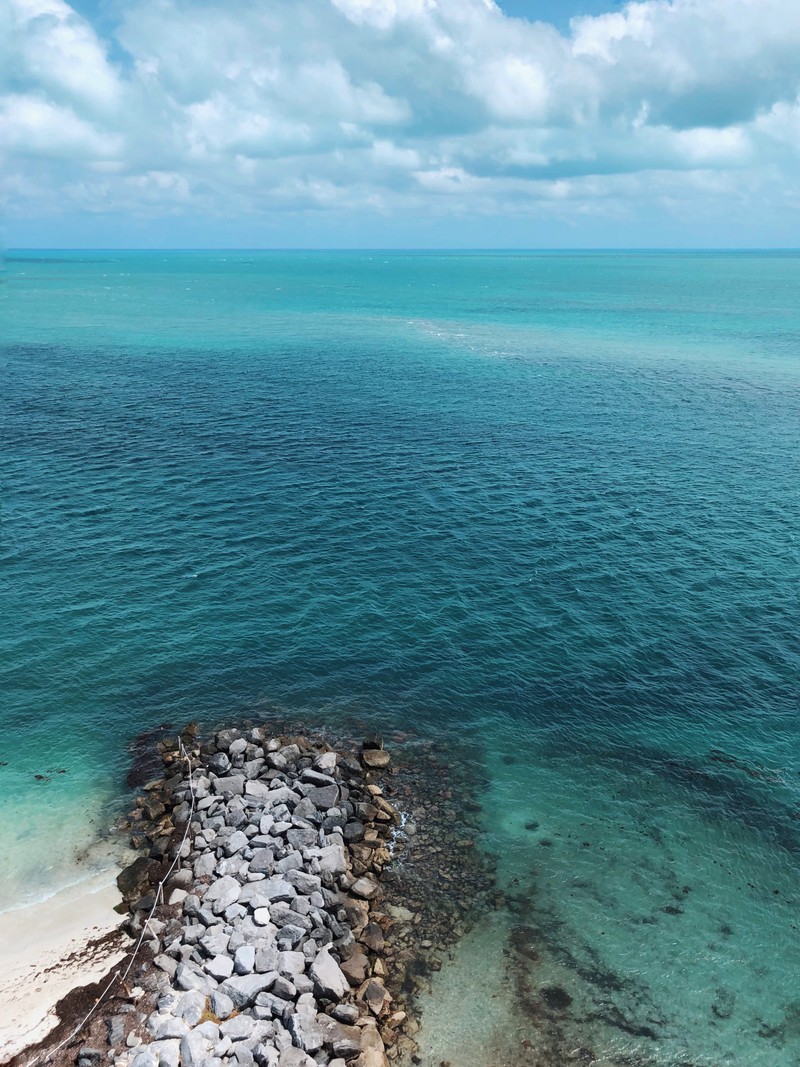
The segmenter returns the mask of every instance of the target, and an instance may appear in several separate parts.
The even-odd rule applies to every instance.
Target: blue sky
[[[508,0],[498,5],[489,0],[74,0],[0,0],[0,198],[5,243],[13,247],[714,247],[798,247],[800,240],[800,5],[796,0]]]

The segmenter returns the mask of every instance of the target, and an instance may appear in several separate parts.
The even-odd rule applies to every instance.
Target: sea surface
[[[498,855],[498,877],[514,906],[485,918],[434,979],[421,1039],[426,1062],[481,1067],[543,1062],[525,1041],[562,1041],[559,1063],[710,1067],[798,1067],[800,1042],[800,255],[792,253],[420,253],[380,252],[9,252],[0,286],[0,715],[0,907],[36,900],[108,861],[109,827],[125,802],[130,739],[155,725],[283,713],[336,724],[356,720],[471,743],[482,784],[484,847]]]

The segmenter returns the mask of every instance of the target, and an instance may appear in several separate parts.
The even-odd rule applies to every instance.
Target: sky
[[[0,0],[0,234],[7,247],[530,247],[800,247],[800,0],[366,0],[73,0]]]

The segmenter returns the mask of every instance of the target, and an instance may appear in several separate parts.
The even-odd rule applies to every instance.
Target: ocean
[[[1,908],[18,907],[108,863],[111,825],[126,803],[130,740],[161,723],[227,723],[244,716],[294,716],[315,723],[360,723],[470,744],[482,788],[483,847],[498,856],[498,878],[511,904],[479,925],[436,976],[423,1019],[424,1061],[467,1067],[541,1062],[527,1044],[544,1027],[575,1062],[662,1067],[796,1067],[800,1062],[800,477],[800,253],[144,252],[9,252],[0,286],[0,489]]]

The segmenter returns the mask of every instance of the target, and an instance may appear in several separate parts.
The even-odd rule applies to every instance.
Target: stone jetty
[[[306,737],[274,738],[258,727],[246,733],[225,729],[200,748],[189,739],[186,754],[166,743],[163,758],[178,772],[149,794],[140,809],[144,823],[168,819],[178,840],[188,820],[189,832],[179,849],[179,864],[166,882],[166,904],[157,918],[146,918],[153,905],[150,859],[142,857],[119,877],[132,910],[132,932],[146,922],[145,940],[157,975],[154,1005],[141,1025],[128,1031],[125,1051],[114,1060],[118,1067],[252,1067],[346,1067],[387,1067],[386,1043],[393,1047],[408,1015],[395,1009],[385,984],[384,933],[370,912],[382,897],[379,874],[390,861],[393,842],[405,819],[369,778],[390,761],[379,740],[367,741],[358,760],[311,744]]]
[[[202,739],[196,727],[138,741],[132,770],[141,790],[126,826],[139,857],[119,874],[125,934],[134,950],[117,970],[95,985],[76,989],[58,1005],[59,1026],[44,1042],[16,1056],[9,1067],[227,1067],[403,1067],[417,1062],[417,1001],[452,946],[478,916],[499,904],[491,860],[477,847],[480,779],[467,769],[470,750],[394,732],[391,756],[381,737],[310,735],[296,723],[224,729]]]

